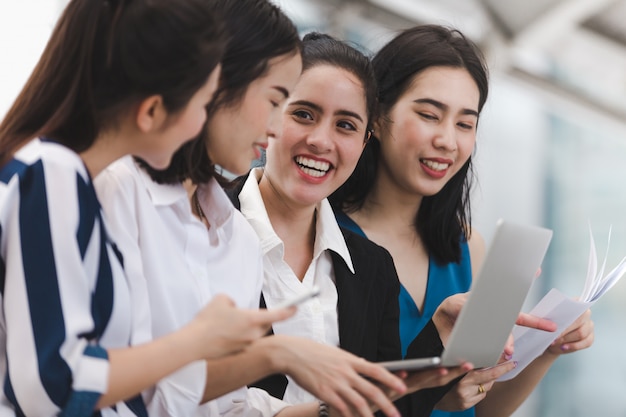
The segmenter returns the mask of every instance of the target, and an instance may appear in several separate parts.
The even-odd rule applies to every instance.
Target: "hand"
[[[461,310],[468,298],[470,292],[455,294],[444,299],[437,309],[432,318],[442,341],[444,347]],[[554,332],[557,328],[556,324],[550,320],[538,317],[525,313],[519,313],[516,324],[522,326],[540,330]],[[504,354],[509,356],[513,354],[512,338],[509,338]]]
[[[472,370],[474,368],[470,363],[466,362],[459,366],[447,368],[435,368],[416,371],[409,373],[405,380],[408,388],[407,394],[423,389],[436,387],[445,385],[455,379]]]
[[[195,341],[195,345],[200,350],[199,357],[205,359],[214,359],[240,351],[253,341],[267,334],[273,322],[284,320],[292,316],[297,311],[295,307],[268,310],[264,309],[254,309],[250,310],[237,308],[232,300],[224,295],[217,295],[199,312],[189,325],[192,329]]]
[[[468,297],[469,293],[458,293],[444,299],[435,312],[432,317],[432,320],[436,327],[444,347],[450,334],[458,316]]]
[[[570,353],[590,347],[593,343],[594,339],[594,324],[591,318],[591,310],[587,310],[569,327],[554,341],[548,349],[548,352],[558,355],[566,353]]]
[[[521,326],[535,329],[550,332],[556,331],[557,327],[556,323],[546,319],[525,313],[520,313],[515,324]],[[512,358],[514,351],[514,337],[510,334],[499,362],[500,363],[510,360]]]
[[[513,362],[506,362],[493,367],[476,370],[471,371],[456,384],[452,388],[441,400],[435,408],[446,411],[462,411],[474,406],[484,398],[492,387],[495,381],[501,376],[515,368],[516,364]]]
[[[368,417],[373,415],[372,408],[379,409],[391,417],[400,415],[388,397],[378,385],[391,392],[403,394],[406,390],[406,386],[402,380],[379,365],[367,361],[339,348],[313,342],[307,339],[283,335],[276,335],[263,340],[264,343],[273,343],[274,359],[280,372],[289,375],[301,386],[331,407],[331,413],[348,417],[354,415]]]

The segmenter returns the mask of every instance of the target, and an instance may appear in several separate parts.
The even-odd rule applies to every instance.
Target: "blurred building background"
[[[303,33],[312,30],[324,31],[362,45],[365,50],[373,53],[399,30],[419,23],[436,23],[458,28],[477,43],[486,55],[491,74],[491,92],[480,122],[476,156],[478,182],[473,198],[473,224],[489,241],[497,219],[542,225],[554,229],[554,237],[543,267],[543,274],[535,284],[527,304],[535,302],[553,286],[574,297],[580,294],[584,284],[590,247],[589,228],[593,231],[600,261],[607,251],[608,230],[613,226],[607,265],[610,269],[626,255],[626,23],[626,0],[274,0],[289,14]],[[621,282],[592,308],[597,340],[591,349],[560,358],[528,401],[515,413],[515,417],[626,417],[626,360],[621,355],[621,346],[626,344],[626,283]],[[24,0],[0,3],[0,118],[4,115],[30,73],[66,0]]]

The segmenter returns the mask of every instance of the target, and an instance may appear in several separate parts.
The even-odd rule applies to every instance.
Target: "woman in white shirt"
[[[234,298],[239,307],[258,308],[263,276],[258,238],[240,213],[236,211],[219,185],[215,164],[237,174],[247,172],[252,161],[266,145],[268,138],[280,136],[281,106],[295,85],[301,70],[300,40],[293,24],[276,6],[265,0],[215,1],[216,11],[231,31],[222,62],[222,73],[215,98],[208,108],[208,123],[202,135],[179,150],[167,170],[157,171],[127,157],[110,166],[95,181],[105,214],[124,252],[132,255],[127,267],[132,285],[131,297],[150,315],[152,338],[184,327],[215,294],[225,293]],[[245,384],[272,373],[288,373],[319,397],[348,414],[357,408],[362,415],[371,415],[365,397],[393,416],[395,408],[377,387],[360,375],[368,376],[393,390],[404,391],[404,383],[381,367],[368,363],[339,349],[288,336],[264,338],[230,360],[212,362],[198,361],[163,380],[145,395],[151,416],[229,415],[262,416],[317,415],[320,409],[317,400],[294,408],[258,389],[237,389]],[[221,394],[227,394],[215,401],[205,402]],[[186,190],[182,180],[188,180]]]
[[[0,398],[0,414],[27,416],[146,416],[146,410],[139,393],[166,375],[196,360],[214,358],[240,350],[266,331],[272,321],[287,317],[291,312],[240,311],[226,298],[217,299],[193,317],[188,326],[145,344],[141,318],[131,299],[123,268],[124,258],[109,236],[91,180],[110,163],[126,154],[135,154],[157,168],[167,166],[175,149],[198,133],[205,120],[205,106],[215,91],[223,40],[219,24],[204,0],[136,0],[132,2],[71,0],[61,16],[42,55],[29,80],[0,125],[0,280],[1,284],[0,347],[0,376],[3,388]]]

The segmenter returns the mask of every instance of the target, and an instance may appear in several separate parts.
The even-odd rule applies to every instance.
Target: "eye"
[[[469,123],[464,122],[460,122],[456,124],[458,125],[457,126],[463,130],[471,131],[474,129],[474,125]]]
[[[352,123],[348,121],[338,121],[336,125],[339,128],[351,131],[355,131],[357,130],[356,126]]]
[[[273,100],[270,100],[270,102],[272,106],[272,107],[277,108],[279,107],[280,103],[277,102]]]
[[[294,118],[299,120],[300,121],[313,121],[313,115],[309,112],[305,110],[296,110],[292,112],[292,114]]]
[[[423,112],[418,112],[418,113],[422,118],[430,121],[434,121],[438,120],[438,117],[432,114]]]

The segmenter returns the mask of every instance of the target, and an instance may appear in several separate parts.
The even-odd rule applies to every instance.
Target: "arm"
[[[89,302],[92,297],[91,284],[96,281],[96,276],[88,274],[100,261],[88,255],[101,253],[101,240],[90,238],[100,228],[97,219],[97,202],[90,192],[90,183],[77,156],[63,152],[63,161],[47,157],[28,167],[11,189],[13,193],[3,203],[8,206],[3,221],[3,258],[6,264],[5,284],[2,298],[6,333],[7,374],[5,383],[9,384],[16,396],[8,399],[26,415],[55,415],[78,401],[91,408],[106,388],[109,367],[105,348],[96,344],[90,345],[86,335],[98,336]]]
[[[283,335],[274,335],[256,341],[238,355],[211,362],[209,366],[211,375],[216,376],[214,384],[209,378],[205,392],[205,398],[220,395],[242,385],[274,373],[281,373],[289,375],[300,385],[311,393],[335,408],[343,415],[350,415],[352,409],[357,409],[362,416],[371,416],[368,401],[378,405],[387,415],[394,415],[395,409],[385,394],[366,378],[374,380],[392,391],[403,392],[407,390],[401,380],[377,365],[366,361],[336,347],[316,343],[306,339]]]
[[[270,310],[244,310],[236,308],[231,300],[219,294],[200,312],[192,322],[178,331],[149,343],[137,347],[109,350],[110,371],[108,389],[98,403],[101,408],[138,393],[180,367],[196,360],[215,358],[241,350],[254,340],[260,338],[269,328],[272,322],[284,319],[292,315],[295,309]]]

